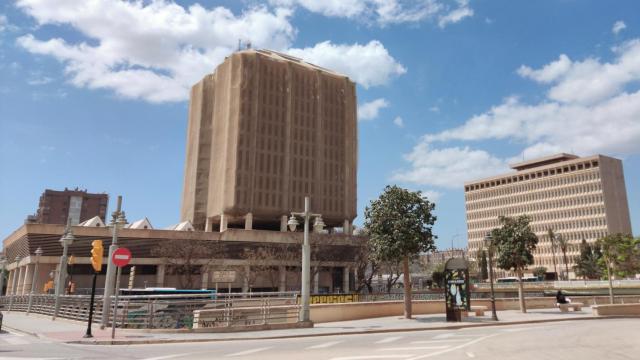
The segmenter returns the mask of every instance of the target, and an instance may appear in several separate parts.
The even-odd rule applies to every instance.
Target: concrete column
[[[316,294],[319,292],[319,283],[320,271],[316,266],[314,270],[315,273],[313,279],[313,293]]]
[[[13,278],[15,273],[15,269],[10,271],[9,272],[7,278],[6,287],[6,291],[5,295],[12,295],[12,290]]]
[[[205,232],[212,232],[212,223],[210,218],[208,217],[206,218],[205,227]]]
[[[252,228],[253,218],[252,213],[247,213],[245,217],[245,230],[252,230]]]
[[[347,235],[352,235],[352,228],[351,223],[349,220],[345,219],[343,225],[343,233]]]
[[[209,270],[210,270],[208,266],[203,266],[201,272],[201,289],[203,289],[203,290],[208,288],[209,276]]]
[[[359,285],[358,274],[358,268],[356,267],[354,267],[354,283],[355,289],[352,290],[356,291],[357,290],[360,284]]]
[[[248,293],[249,291],[249,280],[251,269],[250,270],[250,265],[245,265],[244,268],[243,285],[242,292],[244,293]]]
[[[279,284],[278,291],[282,292],[286,291],[286,266],[279,266]]]
[[[228,216],[225,214],[221,214],[220,219],[220,230],[218,231],[222,232],[226,231],[228,227]]]
[[[19,267],[17,279],[17,283],[15,291],[15,295],[21,295],[22,293],[22,289],[24,278],[24,267]]]
[[[156,287],[164,287],[165,277],[165,273],[166,265],[162,264],[158,264],[156,268]]]
[[[24,266],[25,270],[25,274],[23,278],[23,283],[20,295],[24,295],[29,293],[31,289],[32,278],[33,276],[34,266],[35,264],[31,265],[29,264]]]
[[[18,282],[19,278],[19,268],[15,268],[12,275],[12,284],[10,285],[11,287],[11,295],[17,295]]]
[[[288,219],[287,215],[282,215],[281,219],[281,223],[280,230],[282,232],[287,232],[288,223]]]
[[[342,287],[343,289],[343,293],[349,293],[349,271],[350,271],[349,267],[345,266],[343,269],[343,283]]]

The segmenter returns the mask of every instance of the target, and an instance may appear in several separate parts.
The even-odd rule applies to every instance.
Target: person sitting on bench
[[[558,304],[566,304],[570,303],[570,299],[564,296],[564,295],[561,290],[558,290],[556,296],[557,305]]]

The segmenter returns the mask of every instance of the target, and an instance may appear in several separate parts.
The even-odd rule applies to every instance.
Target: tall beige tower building
[[[304,196],[311,196],[311,211],[322,214],[328,227],[343,227],[349,232],[356,212],[357,128],[357,108],[355,84],[345,76],[287,55],[265,50],[247,50],[233,53],[211,73],[191,88],[185,171],[181,214],[182,220],[190,220],[196,229],[211,231],[223,231],[228,227],[282,230],[291,211],[303,211]]]
[[[569,273],[573,278],[572,268],[579,253],[579,245],[583,239],[590,243],[608,234],[617,233],[631,234],[631,226],[622,165],[621,160],[601,155],[580,158],[569,154],[560,154],[511,165],[515,172],[489,178],[465,183],[465,195],[469,249],[472,256],[481,248],[485,235],[492,229],[500,226],[499,215],[516,216],[526,214],[532,218],[531,227],[540,240],[534,255],[534,267],[543,266],[554,272],[551,242],[547,230],[552,229],[556,235],[568,240],[569,245],[567,254]],[[566,269],[560,249],[556,249],[555,255],[558,273],[562,273]]]

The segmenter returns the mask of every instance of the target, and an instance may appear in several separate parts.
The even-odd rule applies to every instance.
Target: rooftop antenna
[[[250,49],[252,48],[252,44],[251,41],[247,41],[246,44],[246,49]]]
[[[238,46],[237,51],[241,51],[242,49],[242,40],[240,39],[238,39]]]

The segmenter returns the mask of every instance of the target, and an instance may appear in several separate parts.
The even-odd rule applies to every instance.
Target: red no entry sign
[[[127,265],[130,261],[132,257],[131,251],[126,248],[117,248],[113,253],[112,258],[112,262],[118,267],[123,267]]]

